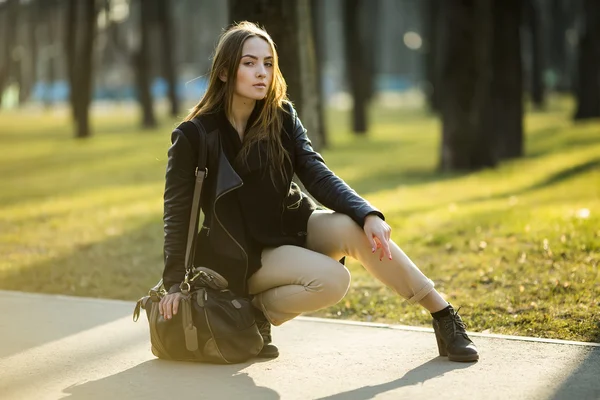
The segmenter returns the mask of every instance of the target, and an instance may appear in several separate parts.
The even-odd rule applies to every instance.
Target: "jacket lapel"
[[[216,181],[215,200],[227,192],[235,188],[239,187],[243,184],[242,180],[232,167],[224,153],[220,141],[220,133],[218,129],[216,129],[208,134],[208,142],[209,148],[213,154],[219,154],[218,159],[216,175]]]

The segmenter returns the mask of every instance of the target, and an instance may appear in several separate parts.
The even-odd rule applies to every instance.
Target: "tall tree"
[[[539,5],[533,0],[525,0],[523,3],[525,20],[529,33],[531,53],[531,69],[529,82],[530,86],[531,99],[535,108],[540,109],[544,107],[544,95],[543,72],[544,68],[543,63],[544,58],[543,53],[541,22],[541,11]]]
[[[567,45],[566,36],[567,30],[570,24],[568,11],[567,9],[572,0],[551,0],[550,5],[550,22],[551,20],[550,39],[549,64],[557,78],[556,89],[563,91],[571,91],[571,78],[569,75],[567,65]]]
[[[145,128],[151,128],[156,126],[156,120],[154,112],[153,99],[151,91],[151,87],[152,75],[150,57],[150,34],[154,11],[153,2],[146,0],[138,0],[139,12],[139,48],[133,53],[134,68],[136,72],[136,79],[137,95],[142,111],[142,126]]]
[[[490,129],[496,131],[493,135],[497,144],[497,155],[502,159],[519,157],[523,155],[523,99],[522,69],[521,50],[520,25],[522,7],[521,0],[493,0],[492,72],[492,87],[490,94],[492,98],[491,109],[491,122]]]
[[[93,89],[93,52],[96,29],[97,8],[95,0],[69,0],[66,24],[66,37],[65,44],[66,48],[67,68],[70,85],[70,102],[75,125],[75,137],[80,138],[90,137],[91,133],[89,126],[89,107],[91,102]]]
[[[57,41],[58,31],[60,27],[60,7],[56,0],[48,0],[40,3],[40,10],[44,22],[43,26],[45,39],[46,51],[44,70],[44,78],[46,85],[46,92],[43,97],[45,107],[48,108],[53,104],[52,91],[52,87],[56,79],[56,65],[59,54],[57,50]]]
[[[444,16],[440,34],[442,50],[440,61],[440,109],[442,120],[442,143],[440,165],[441,170],[471,170],[495,165],[497,161],[494,132],[488,128],[490,119],[491,59],[492,55],[491,46],[493,34],[492,0],[443,0],[440,11]]]
[[[577,88],[576,92],[577,98],[577,108],[574,118],[579,119],[595,118],[600,117],[600,3],[596,0],[585,0],[584,7],[584,26],[581,33],[579,43]]]
[[[177,42],[174,38],[174,33],[172,21],[171,1],[165,0],[158,0],[158,23],[161,29],[162,63],[163,74],[168,86],[168,95],[171,107],[170,112],[172,117],[176,117],[179,112],[179,101],[176,90],[177,82],[177,77],[175,63],[175,46]]]
[[[8,0],[5,2],[0,4],[0,15],[2,23],[0,26],[2,33],[1,37],[3,41],[2,46],[3,51],[0,55],[0,106],[2,99],[2,95],[6,87],[10,82],[14,71],[13,50],[16,44],[17,33],[16,32],[19,4],[19,0]]]
[[[40,25],[41,14],[40,11],[40,3],[35,0],[30,0],[28,3],[22,6],[25,17],[23,20],[27,30],[24,30],[24,37],[22,41],[21,63],[19,77],[19,104],[22,105],[29,99],[34,85],[37,79],[38,49],[39,48],[37,30]]]
[[[429,108],[434,111],[439,111],[439,98],[438,71],[437,66],[439,57],[438,50],[440,19],[442,16],[440,13],[441,0],[426,0],[421,2],[424,30],[424,56],[426,88],[426,97]]]
[[[310,9],[310,0],[230,0],[230,20],[237,22],[245,20],[257,23],[265,28],[273,39],[277,46],[280,67],[288,85],[288,93],[296,108],[311,138],[315,149],[320,149],[322,141],[319,133],[321,129],[318,125],[318,95],[316,79],[316,63],[311,24]]]
[[[366,53],[363,39],[361,35],[360,25],[360,0],[346,0],[343,4],[343,26],[345,51],[344,54],[345,59],[347,83],[353,100],[352,121],[353,132],[360,135],[366,134],[367,130],[368,120],[367,122],[369,97],[372,92],[370,79],[372,79],[367,61],[368,56]]]
[[[324,3],[319,0],[311,0],[311,13],[313,33],[312,31],[315,47],[316,73],[316,79],[318,98],[317,113],[318,111],[318,125],[321,131],[320,133],[321,141],[321,148],[326,148],[328,145],[328,137],[325,119],[326,95],[322,83],[322,74],[325,68],[324,62],[325,52],[325,43],[324,24],[323,11]]]
[[[63,43],[65,48],[66,70],[69,83],[69,100],[71,108],[72,117],[74,121],[77,119],[75,92],[74,88],[76,83],[75,77],[76,71],[75,67],[76,53],[77,22],[78,14],[78,4],[77,0],[70,0],[66,3],[67,11],[66,9],[65,28],[64,39]]]

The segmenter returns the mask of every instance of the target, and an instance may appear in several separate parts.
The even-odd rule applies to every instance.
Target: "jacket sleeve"
[[[164,260],[163,283],[166,289],[170,292],[176,291],[176,287],[183,281],[185,274],[185,253],[188,227],[189,223],[195,181],[194,172],[196,163],[194,159],[195,155],[189,141],[181,130],[177,129],[171,135],[171,145],[168,151],[164,196],[164,212],[163,216],[164,228]]]
[[[326,165],[321,155],[315,152],[304,128],[293,108],[292,108],[294,148],[295,152],[295,172],[306,188],[315,199],[328,208],[347,215],[353,219],[360,227],[364,226],[365,217],[370,214],[375,214],[384,220],[384,215],[377,209],[361,197],[340,178],[333,173]]]

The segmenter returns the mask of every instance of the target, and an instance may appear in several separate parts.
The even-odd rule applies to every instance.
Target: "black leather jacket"
[[[195,265],[205,265],[222,273],[230,282],[230,287],[237,292],[246,293],[246,282],[253,271],[248,271],[248,251],[242,217],[236,209],[227,203],[232,200],[231,193],[242,185],[242,181],[223,153],[218,126],[210,116],[201,116],[199,120],[207,131],[208,161],[208,175],[204,183],[201,205],[205,218],[197,239]],[[305,244],[307,220],[315,207],[314,203],[300,193],[292,182],[292,176],[296,174],[314,198],[326,207],[349,216],[362,227],[367,214],[375,213],[384,219],[383,214],[362,198],[326,166],[321,155],[315,152],[305,130],[292,106],[287,102],[282,135],[282,144],[289,154],[294,168],[288,171],[285,183],[290,190],[282,205],[283,213],[282,218],[295,229],[288,232],[283,243],[301,245]],[[184,122],[173,131],[168,156],[164,197],[164,257],[165,265],[163,276],[165,286],[171,292],[176,291],[185,274],[184,262],[188,227],[194,186],[194,172],[198,162],[198,131],[192,122]]]

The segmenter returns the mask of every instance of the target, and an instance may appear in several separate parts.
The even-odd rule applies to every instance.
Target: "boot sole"
[[[458,362],[474,362],[479,360],[479,355],[477,354],[473,354],[469,355],[465,355],[461,356],[457,355],[448,355],[448,359],[451,361]]]
[[[277,347],[273,345],[267,344],[256,357],[259,358],[263,358],[267,359],[276,358],[279,356],[279,352]]]

